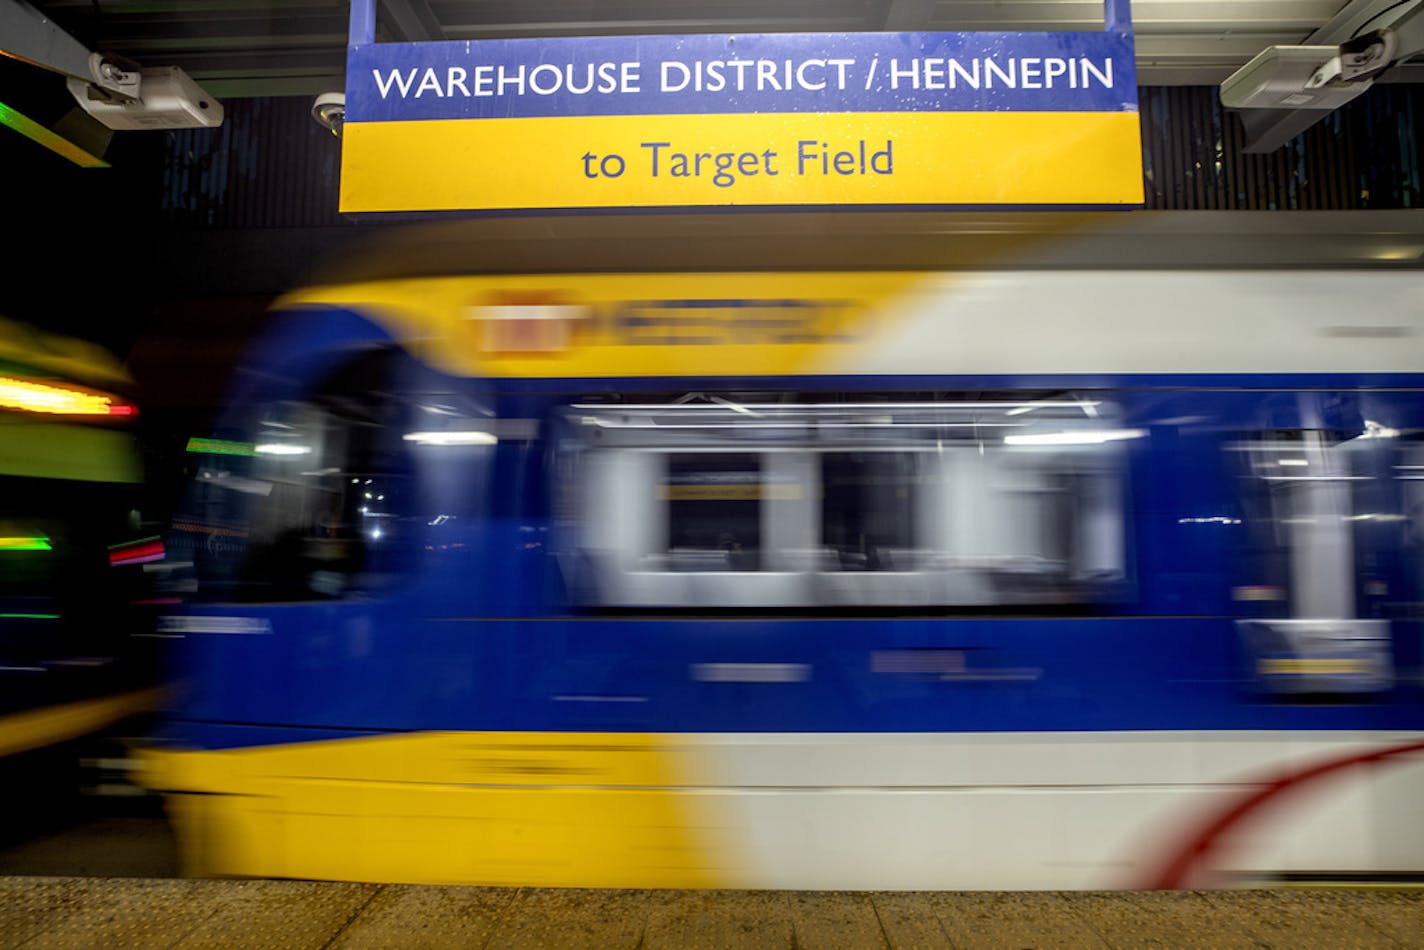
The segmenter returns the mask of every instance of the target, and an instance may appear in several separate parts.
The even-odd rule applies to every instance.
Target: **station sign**
[[[353,39],[348,60],[340,206],[343,213],[545,209],[848,206],[1098,207],[1138,205],[1143,197],[1133,35],[1127,30],[1060,33],[864,33],[589,37],[413,43],[361,42],[360,2],[353,4]]]

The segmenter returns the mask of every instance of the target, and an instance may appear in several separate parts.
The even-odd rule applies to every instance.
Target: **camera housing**
[[[115,95],[83,79],[69,77],[67,84],[70,93],[85,111],[111,130],[142,130],[214,127],[221,125],[224,113],[221,103],[207,93],[180,68],[171,66],[138,69],[135,96]]]
[[[339,137],[344,123],[345,103],[345,97],[343,92],[327,92],[319,95],[315,98],[311,110],[312,119]]]
[[[1257,108],[1333,110],[1358,96],[1368,88],[1370,82],[1341,82],[1340,48],[1336,46],[1273,46],[1265,49],[1220,85],[1221,102],[1228,108],[1245,109]]]

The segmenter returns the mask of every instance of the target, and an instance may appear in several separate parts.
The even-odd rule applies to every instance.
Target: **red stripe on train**
[[[1415,740],[1404,744],[1358,753],[1353,753],[1265,779],[1242,797],[1231,801],[1186,837],[1184,842],[1143,885],[1148,890],[1176,890],[1199,886],[1210,873],[1212,857],[1228,845],[1230,833],[1240,831],[1245,824],[1259,821],[1281,806],[1285,798],[1308,787],[1318,788],[1322,780],[1338,776],[1357,766],[1374,765],[1424,751],[1424,740]]]

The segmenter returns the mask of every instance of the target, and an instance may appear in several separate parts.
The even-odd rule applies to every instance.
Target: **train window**
[[[1304,617],[1353,617],[1369,585],[1360,579],[1384,573],[1386,552],[1399,549],[1394,539],[1407,519],[1401,512],[1403,502],[1390,475],[1396,447],[1393,441],[1344,439],[1312,429],[1267,433],[1235,445],[1244,463],[1243,497],[1249,540],[1247,551],[1248,584],[1237,589],[1237,599],[1253,604],[1253,614]]]
[[[667,504],[667,569],[674,571],[756,571],[761,569],[762,529],[762,498],[766,488],[760,455],[745,453],[676,453],[665,456],[666,472],[660,494]]]
[[[377,393],[366,399],[269,405],[260,424],[258,473],[271,488],[251,508],[250,532],[260,554],[248,559],[248,575],[274,595],[287,600],[340,596],[381,586],[391,572],[380,554],[399,546],[401,500],[406,478],[387,431],[389,424]]]
[[[921,455],[903,452],[831,452],[819,455],[821,498],[820,512],[821,542],[829,557],[827,569],[835,571],[878,571],[907,570],[919,564],[915,527],[922,503],[918,490]]]
[[[799,401],[738,399],[729,395],[641,405],[578,404],[567,413],[558,441],[560,558],[570,590],[582,602],[608,607],[765,608],[903,608],[1069,604],[1120,598],[1127,588],[1123,443],[1146,432],[1113,427],[1111,408],[1094,401],[1087,413],[1079,401],[981,399]]]
[[[320,600],[378,593],[398,582],[411,567],[412,537],[421,518],[413,508],[411,444],[403,440],[412,408],[396,386],[397,358],[379,354],[356,360],[333,373],[302,398],[260,402],[245,409],[238,453],[203,455],[188,513],[175,520],[175,543],[185,542],[196,563],[203,599],[250,601]]]

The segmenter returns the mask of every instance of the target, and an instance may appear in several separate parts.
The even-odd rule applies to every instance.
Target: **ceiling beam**
[[[427,0],[380,0],[380,19],[390,27],[395,35],[393,39],[399,42],[422,42],[439,41],[447,39],[444,29],[431,10]]]
[[[1304,45],[1336,45],[1359,34],[1367,29],[1378,29],[1399,18],[1406,10],[1408,3],[1402,3],[1397,0],[1351,0],[1331,19],[1307,38]],[[1385,13],[1396,13],[1394,17],[1386,18]]]
[[[45,69],[92,82],[89,60],[90,51],[36,9],[21,0],[0,0],[0,53]]]
[[[890,0],[886,8],[883,22],[881,28],[889,32],[919,32],[927,30],[936,4],[935,0]]]

